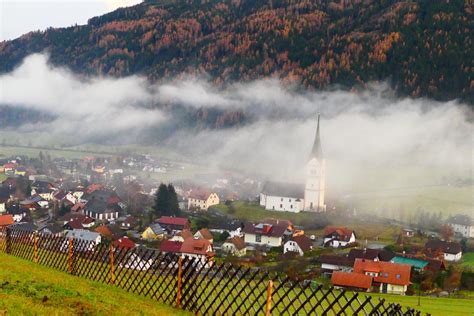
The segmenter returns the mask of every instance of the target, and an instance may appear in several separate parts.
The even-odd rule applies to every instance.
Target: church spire
[[[323,157],[320,138],[320,115],[318,112],[317,128],[316,135],[312,150],[311,154],[311,158],[313,158],[322,159]]]

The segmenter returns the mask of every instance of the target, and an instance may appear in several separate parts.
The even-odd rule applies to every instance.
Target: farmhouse
[[[159,224],[152,224],[145,229],[141,235],[141,238],[145,240],[161,240],[165,238],[166,236],[166,230]]]
[[[189,229],[190,227],[190,223],[187,218],[179,217],[175,217],[163,216],[158,219],[158,224],[165,229],[170,232],[176,231],[180,231],[184,229]]]
[[[288,252],[293,252],[297,253],[301,256],[303,256],[305,252],[312,250],[312,240],[308,237],[304,235],[298,235],[300,236],[295,236],[291,237],[284,245],[284,250],[282,251],[286,254]]]
[[[222,248],[223,251],[230,254],[238,257],[243,256],[246,254],[246,248],[244,239],[240,237],[236,236],[233,237],[228,239],[223,243]]]
[[[428,257],[437,258],[443,259],[447,261],[458,262],[462,257],[462,248],[460,244],[456,242],[443,241],[439,239],[434,239],[428,241],[425,245],[425,253]]]
[[[192,190],[188,198],[188,209],[207,210],[211,206],[216,205],[220,203],[219,197],[216,193],[205,191],[201,192]]]
[[[344,247],[356,241],[356,237],[354,231],[347,228],[341,227],[334,227],[330,226],[325,229],[324,235],[324,239],[323,243],[325,247],[334,247],[332,248]]]
[[[474,221],[471,217],[467,215],[458,214],[448,219],[448,225],[452,228],[454,233],[466,238],[474,238]]]
[[[194,238],[199,239],[204,239],[208,240],[212,245],[213,241],[213,236],[208,229],[205,228],[198,231],[194,234]]]
[[[246,244],[258,246],[277,247],[282,246],[284,237],[286,232],[288,228],[286,225],[276,225],[268,223],[259,223],[255,225],[251,224],[245,225],[244,230],[245,235],[244,239]]]

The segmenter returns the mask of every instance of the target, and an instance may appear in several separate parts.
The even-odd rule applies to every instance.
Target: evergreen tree
[[[168,188],[167,186],[168,192],[168,196],[169,210],[171,214],[175,216],[179,216],[180,210],[179,206],[178,197],[174,187],[172,184],[168,184]]]
[[[159,217],[159,216],[168,215],[170,214],[169,207],[169,201],[168,188],[165,184],[161,183],[155,195],[155,200],[154,211],[155,215]]]

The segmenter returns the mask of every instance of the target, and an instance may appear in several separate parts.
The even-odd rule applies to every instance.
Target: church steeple
[[[322,147],[321,149],[320,130],[320,115],[318,112],[317,127],[316,135],[312,150],[310,159],[311,158],[315,158],[318,159],[318,160],[323,158]]]

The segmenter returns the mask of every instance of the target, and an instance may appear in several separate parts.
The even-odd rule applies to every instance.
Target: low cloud
[[[50,67],[45,55],[31,55],[12,73],[0,76],[1,89],[0,104],[31,108],[54,114],[58,118],[52,123],[27,126],[31,130],[48,130],[59,135],[79,135],[81,140],[116,138],[120,135],[128,135],[124,142],[136,142],[136,138],[171,122],[174,118],[164,109],[178,105],[192,110],[210,108],[225,111],[241,110],[250,119],[239,127],[223,129],[206,129],[198,131],[182,128],[173,130],[164,145],[177,150],[216,168],[232,168],[284,181],[301,181],[315,134],[317,113],[321,112],[321,128],[322,144],[329,171],[328,183],[334,190],[356,188],[363,182],[371,182],[374,187],[381,185],[409,184],[410,172],[421,168],[433,168],[441,174],[450,174],[472,179],[472,149],[473,113],[471,108],[455,101],[443,103],[424,99],[396,98],[392,90],[384,84],[373,84],[364,91],[356,93],[338,90],[321,92],[310,92],[297,85],[286,85],[275,79],[230,84],[221,88],[202,78],[190,78],[152,84],[142,77],[134,76],[123,78],[84,78],[64,68]],[[403,170],[399,177],[393,171],[390,176],[381,175],[373,177],[373,170]],[[432,178],[425,181],[431,185]],[[417,179],[420,184],[424,179]]]

